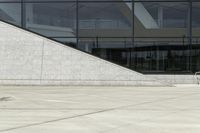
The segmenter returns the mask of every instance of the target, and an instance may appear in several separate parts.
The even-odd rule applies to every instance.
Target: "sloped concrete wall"
[[[156,80],[147,78],[143,75],[125,68],[106,61],[85,53],[50,40],[42,37],[21,29],[5,23],[0,22],[0,81],[0,85],[129,85],[144,86],[148,85],[155,86],[163,86],[163,83],[157,82]]]

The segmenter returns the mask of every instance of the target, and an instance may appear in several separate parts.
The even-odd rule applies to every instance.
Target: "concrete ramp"
[[[0,37],[0,85],[121,85],[128,86],[126,85],[139,86],[165,86],[164,84],[153,79],[150,79],[145,76],[141,74],[112,63],[91,55],[72,48],[48,39],[35,34],[16,27],[5,23],[0,21],[0,30],[1,28]]]

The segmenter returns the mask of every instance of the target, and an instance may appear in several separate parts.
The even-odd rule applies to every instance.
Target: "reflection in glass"
[[[0,19],[11,23],[19,26],[20,24],[21,26],[21,4],[19,3],[0,3]]]
[[[126,13],[124,9],[129,8],[126,2],[115,2],[109,3],[111,2],[101,3],[93,3],[91,2],[87,3],[85,2],[81,3],[80,1],[79,6],[79,28],[80,36],[128,36],[130,37],[132,32],[131,33],[132,21],[132,13],[129,9]]]

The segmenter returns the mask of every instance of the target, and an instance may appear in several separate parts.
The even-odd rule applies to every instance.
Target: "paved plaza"
[[[2,86],[0,89],[0,133],[70,133],[200,133],[200,87],[196,86],[163,87],[82,87],[55,87],[39,87],[37,86],[33,87],[25,86],[9,87]]]

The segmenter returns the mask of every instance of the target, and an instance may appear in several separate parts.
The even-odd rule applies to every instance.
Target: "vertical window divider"
[[[188,71],[189,71],[193,70],[191,69],[192,65],[191,67],[192,59],[191,55],[192,56],[191,54],[192,50],[191,52],[192,48],[192,1],[189,1],[189,5],[188,8],[189,6],[188,19],[189,19],[188,22],[187,31],[188,29],[187,33],[188,31],[187,35],[188,33],[188,40],[189,38],[188,43],[188,50],[189,54],[188,57],[189,55],[188,60]]]
[[[134,31],[135,25],[135,4],[134,0],[132,0],[132,43],[130,51],[129,67],[133,66],[132,65],[132,56],[131,58],[132,54],[132,50],[134,52],[135,37],[135,29]],[[134,58],[133,57],[133,62],[135,62]],[[136,67],[135,64],[134,66]]]
[[[26,6],[25,8],[26,4],[25,6],[25,0],[21,0],[21,27],[24,28],[26,27]]]
[[[78,48],[79,40],[79,0],[76,0],[76,48]]]

